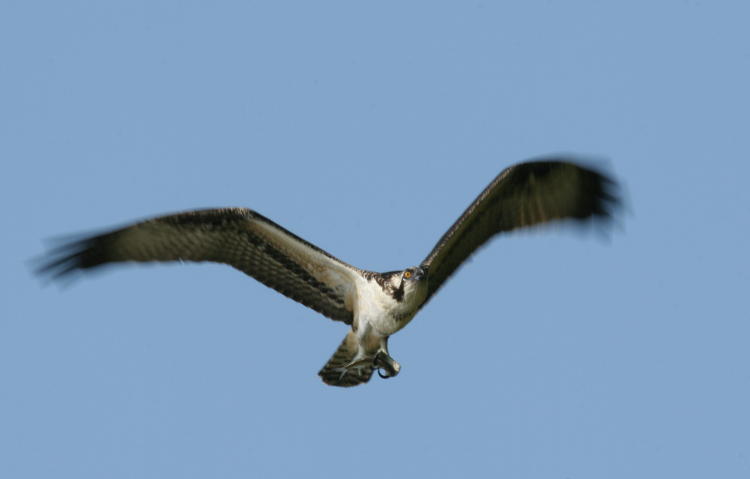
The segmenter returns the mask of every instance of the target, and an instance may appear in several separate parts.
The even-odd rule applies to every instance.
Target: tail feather
[[[359,345],[356,336],[353,331],[349,331],[339,347],[330,359],[318,373],[322,380],[327,384],[336,386],[347,387],[353,386],[368,382],[372,375],[374,367],[373,362],[365,360],[361,363],[347,367],[354,359],[359,349]]]

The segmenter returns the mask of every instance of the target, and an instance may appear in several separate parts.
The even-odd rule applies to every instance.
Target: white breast
[[[403,300],[397,301],[380,287],[374,279],[369,281],[363,278],[357,282],[357,306],[354,311],[355,323],[361,326],[368,325],[380,336],[388,336],[403,328],[413,318],[426,295],[426,283],[419,288],[406,289]]]

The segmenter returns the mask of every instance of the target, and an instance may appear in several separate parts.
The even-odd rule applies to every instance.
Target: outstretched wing
[[[595,170],[579,166],[563,159],[550,159],[524,163],[509,167],[499,174],[465,211],[462,215],[442,237],[420,266],[428,270],[428,295],[425,303],[472,253],[496,234],[556,220],[570,219],[579,220],[608,220],[613,209],[620,203],[614,192],[616,186],[613,181]]]
[[[355,278],[361,271],[341,261],[252,210],[240,208],[225,208],[193,211],[158,217],[103,234],[69,242],[51,250],[45,263],[37,271],[58,278],[80,270],[94,268],[111,263],[127,262],[206,261],[231,265],[281,293],[335,320],[351,323]]]

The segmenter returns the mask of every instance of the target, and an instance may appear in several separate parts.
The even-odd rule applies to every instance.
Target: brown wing
[[[206,261],[228,264],[242,271],[268,286],[332,319],[351,324],[355,274],[359,274],[359,270],[337,259],[252,210],[239,208],[226,208],[194,211],[158,217],[107,233],[70,242],[52,250],[38,272],[59,278],[80,270],[94,268],[111,263],[127,262]]]
[[[619,204],[619,199],[614,195],[615,183],[601,173],[569,162],[550,159],[546,161],[527,162],[510,167],[501,172],[476,199],[442,237],[421,265],[428,270],[429,291],[425,303],[474,251],[498,233],[531,226],[556,220],[571,219],[580,221],[609,219],[613,208]]]

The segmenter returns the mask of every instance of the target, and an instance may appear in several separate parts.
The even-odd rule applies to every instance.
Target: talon
[[[395,376],[399,373],[400,369],[400,364],[397,362],[386,353],[379,351],[374,358],[373,362],[378,371],[378,375],[382,378],[390,378]],[[385,370],[385,374],[381,371]]]

